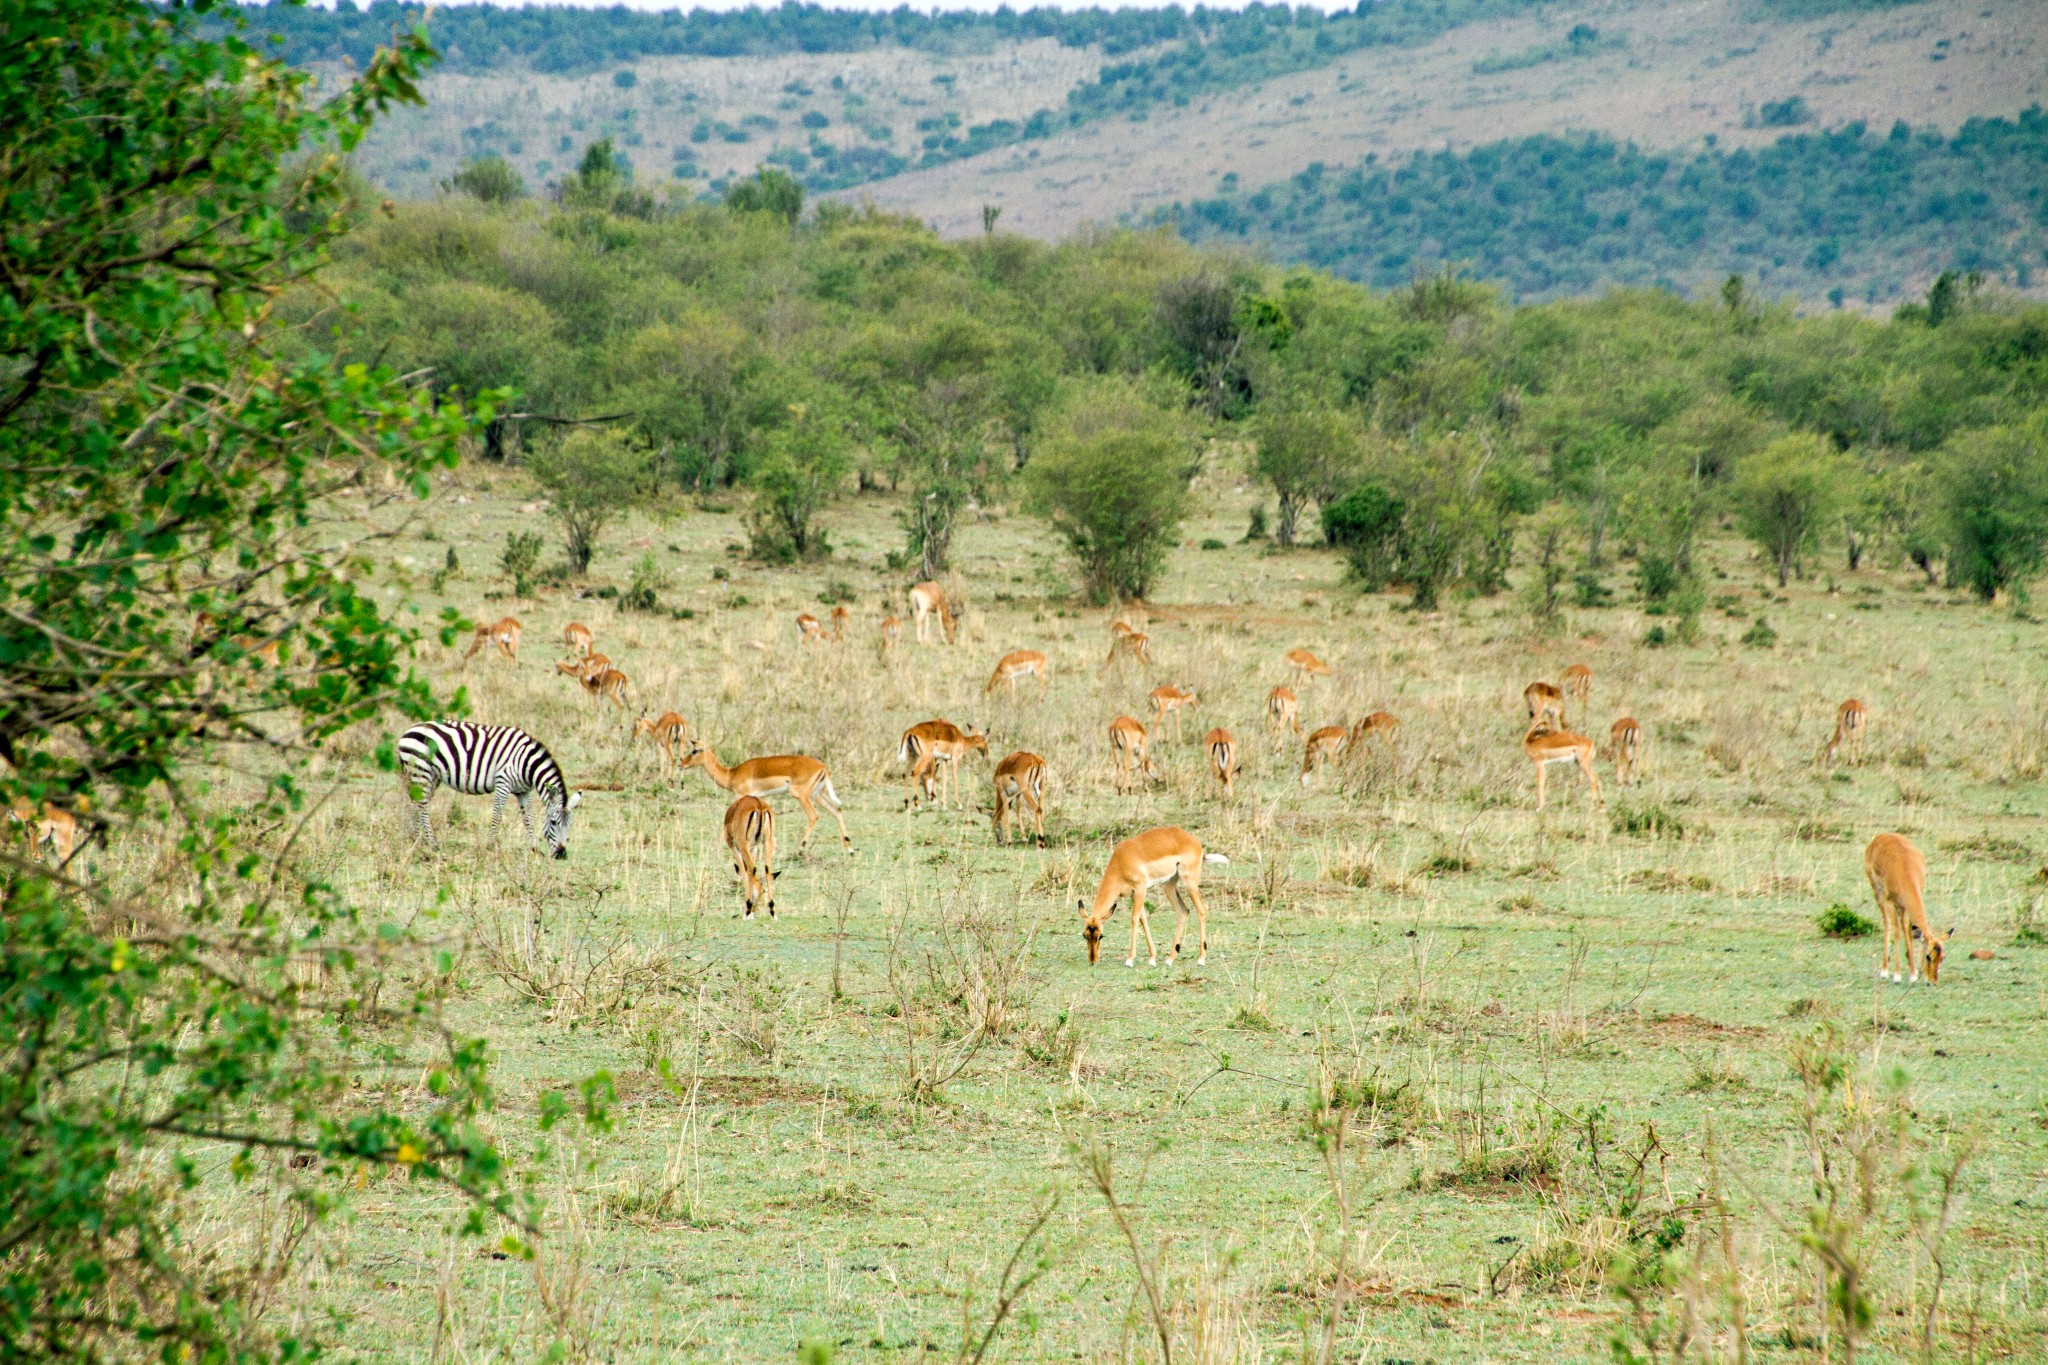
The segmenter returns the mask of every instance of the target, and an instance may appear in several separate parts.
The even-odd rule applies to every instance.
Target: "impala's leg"
[[[773,868],[775,848],[775,823],[772,809],[764,815],[761,833],[761,854],[758,864],[758,873],[763,893],[766,897],[771,920],[777,916],[774,898],[774,886],[775,874]]]
[[[1536,765],[1536,773],[1538,793],[1538,809],[1540,813],[1544,808],[1545,803],[1547,764],[1539,760]]]
[[[1134,965],[1137,935],[1142,930],[1146,944],[1148,956],[1148,965],[1157,966],[1156,944],[1150,931],[1149,917],[1144,900],[1145,887],[1140,886],[1133,889],[1133,938],[1131,959],[1126,965]]]
[[[1198,934],[1198,966],[1206,964],[1206,906],[1199,891],[1199,878],[1186,882],[1186,893],[1193,903],[1197,918]]]
[[[1184,878],[1177,876],[1165,884],[1165,891],[1174,904],[1176,915],[1174,935],[1167,964],[1171,966],[1177,962],[1189,915],[1189,908],[1185,896]]]
[[[844,823],[841,805],[830,783],[829,775],[823,775],[817,784],[825,801],[827,810],[833,815],[842,838],[843,849],[851,851],[851,842]],[[813,812],[810,819],[814,825],[817,817]],[[809,802],[805,807],[809,810]]]
[[[1589,783],[1592,798],[1596,807],[1604,807],[1604,802],[1590,750],[1583,750],[1579,756],[1579,762]]]
[[[1007,803],[1002,782],[997,782],[994,786],[994,809],[992,815],[992,825],[995,841],[1000,845],[1005,844],[1005,817],[1007,810]]]
[[[1030,804],[1030,809],[1033,815],[1037,842],[1042,849],[1045,845],[1045,835],[1043,825],[1042,793],[1034,792],[1031,797]]]

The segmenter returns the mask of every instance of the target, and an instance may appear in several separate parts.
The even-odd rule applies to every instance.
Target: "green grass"
[[[1421,616],[1346,589],[1333,555],[1195,548],[1244,526],[1248,501],[1205,476],[1203,506],[1143,622],[1157,665],[1104,672],[1108,613],[1041,596],[1057,549],[1038,524],[1000,510],[960,535],[961,643],[877,654],[875,623],[902,606],[894,504],[872,497],[833,508],[835,561],[775,572],[727,558],[737,512],[630,521],[595,561],[594,582],[621,587],[643,554],[667,574],[662,602],[695,618],[626,614],[570,585],[518,603],[490,566],[533,495],[516,473],[469,467],[391,552],[408,575],[461,562],[443,597],[475,616],[513,609],[528,627],[522,662],[421,660],[439,686],[466,685],[478,718],[520,723],[548,742],[587,796],[565,863],[480,847],[486,803],[437,798],[438,858],[407,852],[394,784],[367,760],[381,733],[348,735],[325,772],[338,784],[306,835],[316,865],[383,919],[416,916],[466,945],[448,988],[451,1022],[489,1037],[502,1089],[496,1131],[524,1152],[541,1093],[606,1069],[619,1095],[610,1134],[562,1135],[542,1165],[551,1230],[534,1265],[445,1237],[453,1202],[398,1178],[361,1189],[280,1311],[338,1312],[367,1359],[534,1360],[558,1340],[607,1361],[784,1361],[819,1339],[843,1362],[954,1357],[966,1322],[986,1325],[1012,1248],[1046,1198],[1060,1197],[1039,1242],[1048,1263],[987,1359],[1149,1359],[1130,1245],[1069,1149],[1099,1143],[1133,1235],[1157,1272],[1179,1359],[1283,1361],[1331,1300],[1337,1215],[1315,1141],[1319,1093],[1354,1107],[1342,1163],[1356,1212],[1338,1357],[1449,1362],[1593,1360],[1627,1313],[1602,1280],[1617,1250],[1719,1245],[1696,1212],[1710,1127],[1733,1207],[1754,1339],[1813,1336],[1812,1270],[1788,1232],[1809,1186],[1789,1047],[1822,1026],[1910,1077],[1916,1141],[1979,1136],[1949,1256],[1942,1350],[2019,1360],[2048,1351],[2039,1229],[2048,1133],[2041,1123],[2040,949],[2011,944],[2024,869],[2001,858],[2036,839],[2048,726],[2040,651],[2009,619],[1867,570],[1850,580],[1885,590],[1885,631],[1852,628],[1837,600],[1797,583],[1771,608],[1780,648],[1743,650],[1718,616],[1695,645],[1643,651],[1637,607],[1573,611],[1568,644],[1536,647],[1511,594]],[[805,751],[830,763],[855,844],[843,854],[829,819],[803,855],[801,814],[780,801],[778,919],[747,922],[716,829],[727,799],[694,770],[678,782],[549,667],[552,639],[574,618],[632,678],[637,707],[680,710],[723,757]],[[1162,966],[1125,969],[1129,916],[1111,920],[1101,967],[1086,965],[1074,901],[1091,894],[1115,836],[1177,822],[1232,862],[1206,871],[1210,959],[1165,966],[1172,907],[1153,900]],[[993,758],[1026,747],[1049,759],[1047,848],[995,846],[982,809],[903,813],[897,734],[933,714],[990,729]],[[1602,813],[1576,778],[1556,780],[1540,817],[1521,750],[1521,686],[1583,660],[1595,670],[1589,733],[1626,711],[1651,738],[1637,789]],[[1960,927],[1938,989],[1878,984],[1875,945],[1814,934],[1830,902],[1866,907],[1861,842],[1898,828],[1929,852],[1931,917]],[[1296,644],[1334,663],[1336,676],[1300,690],[1307,728],[1391,709],[1403,722],[1395,750],[1301,787],[1299,740],[1270,741],[1262,703]],[[1904,1197],[1887,1183],[1869,1248],[1877,1324],[1862,1359],[1915,1361],[1928,1275],[1913,1273]],[[1127,796],[1112,789],[1104,727],[1164,681],[1199,691],[1186,742],[1154,742],[1163,781]],[[1813,762],[1837,702],[1852,693],[1872,707],[1868,760],[1835,784]],[[1050,696],[982,697],[994,658],[1029,645],[1055,662]],[[1235,730],[1246,765],[1234,803],[1219,799],[1198,739],[1211,724]],[[855,613],[849,643],[800,650],[791,619],[831,597]],[[1759,573],[1740,546],[1705,555],[1719,590],[1748,601]],[[1924,753],[1912,806],[1898,799],[1894,754]],[[970,802],[986,801],[989,762],[975,757],[962,776]],[[241,1193],[218,1200],[221,1228],[255,1216]]]

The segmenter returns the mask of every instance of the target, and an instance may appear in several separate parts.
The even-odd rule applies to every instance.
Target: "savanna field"
[[[1807,1209],[1833,1185],[1869,1268],[1868,1359],[1915,1359],[1938,1276],[1942,1358],[2027,1360],[2043,1353],[2048,1152],[2041,962],[2043,702],[2038,625],[1897,571],[1821,566],[1783,592],[1746,544],[1721,537],[1703,551],[1712,602],[1696,644],[1649,648],[1640,607],[1569,608],[1564,637],[1541,644],[1513,593],[1413,613],[1401,595],[1360,594],[1329,551],[1276,552],[1240,539],[1257,490],[1215,449],[1193,486],[1197,509],[1150,602],[1122,614],[1152,635],[1153,663],[1105,665],[1112,614],[1068,598],[1043,524],[993,508],[961,532],[951,589],[963,612],[957,644],[877,646],[909,580],[881,562],[900,531],[886,494],[851,499],[831,517],[839,553],[814,569],[766,569],[742,559],[739,518],[687,504],[624,524],[583,585],[516,600],[493,564],[507,532],[535,524],[537,495],[519,472],[472,462],[439,483],[385,550],[419,606],[525,623],[520,661],[425,647],[435,685],[464,688],[473,718],[529,728],[586,792],[565,862],[483,845],[488,799],[436,797],[437,857],[409,849],[398,783],[369,760],[384,732],[351,731],[319,775],[333,787],[304,835],[311,867],[365,907],[455,948],[441,985],[450,1027],[486,1037],[496,1061],[497,1131],[524,1150],[542,1097],[604,1071],[617,1096],[608,1133],[556,1128],[541,1170],[549,1217],[532,1264],[447,1233],[459,1201],[395,1174],[362,1187],[277,1311],[344,1319],[348,1340],[373,1359],[516,1360],[558,1343],[601,1360],[869,1358],[974,1355],[1008,1285],[1042,1265],[983,1359],[1145,1359],[1164,1321],[1176,1359],[1275,1360],[1320,1348],[1333,1310],[1335,1360],[1587,1360],[1695,1314],[1694,1338],[1726,1349],[1740,1320],[1755,1358],[1810,1359],[1821,1343]],[[803,854],[801,812],[779,799],[779,918],[747,921],[717,827],[728,796],[628,735],[633,714],[669,708],[724,759],[805,752],[829,764],[854,842],[842,853],[829,814]],[[1075,898],[1092,896],[1113,842],[1155,824],[1181,824],[1231,864],[1207,869],[1209,964],[1165,966],[1171,904],[1151,895],[1162,966],[1126,969],[1127,907],[1109,922],[1101,966],[1087,966]],[[967,810],[905,812],[898,735],[932,716],[988,729],[991,756],[1028,748],[1048,758],[1047,848],[994,845],[986,757],[963,765]],[[1878,982],[1878,938],[1826,938],[1816,919],[1838,902],[1874,921],[1860,850],[1880,830],[1905,832],[1928,854],[1929,919],[1957,932],[1938,988]],[[1603,811],[1564,768],[1540,817],[1521,738],[1524,684],[1583,661],[1595,675],[1584,731],[1602,739]],[[1301,740],[1270,738],[1264,698],[1300,645],[1335,671],[1300,688],[1305,728],[1394,711],[1402,729],[1300,786]],[[1197,692],[1185,743],[1155,736],[1156,785],[1119,795],[1104,731],[1164,682]],[[1702,1251],[1699,1278],[1637,1316],[1609,1284],[1612,1257],[1664,1238]],[[591,702],[551,665],[572,619],[632,678],[632,709]],[[982,695],[996,657],[1022,646],[1051,656],[1049,695]],[[1837,703],[1856,695],[1871,708],[1863,762],[1823,763]],[[644,553],[666,574],[658,613],[618,611],[604,596]],[[1198,739],[1220,724],[1246,754],[1236,799],[1221,799]],[[1621,714],[1643,723],[1640,783],[1616,788],[1604,736]],[[846,640],[800,647],[793,618],[850,594]],[[421,1098],[418,1075],[392,1072],[389,1099]],[[251,1209],[229,1199],[210,1215],[238,1225]],[[1738,643],[1763,618],[1775,645]]]

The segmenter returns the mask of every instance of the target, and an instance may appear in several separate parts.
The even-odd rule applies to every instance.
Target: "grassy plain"
[[[1048,1265],[985,1359],[1139,1361],[1158,1354],[1128,1240],[1072,1151],[1103,1151],[1181,1360],[1291,1361],[1332,1301],[1343,1220],[1306,1121],[1320,1085],[1357,1079],[1377,1102],[1358,1111],[1340,1165],[1352,1210],[1334,1358],[1380,1363],[1598,1359],[1629,1310],[1599,1280],[1607,1252],[1674,1219],[1710,1268],[1730,1240],[1754,1360],[1816,1359],[1813,1259],[1798,1248],[1812,1177],[1789,1048],[1818,1028],[1838,1029],[1854,1073],[1903,1071],[1912,1151],[1936,1165],[1975,1143],[1947,1236],[1936,1359],[2039,1359],[2048,1354],[2048,950],[2015,942],[2041,887],[2048,709],[2039,625],[1888,571],[1825,564],[1781,595],[1742,545],[1717,542],[1702,642],[1652,650],[1636,607],[1573,610],[1565,639],[1539,646],[1511,596],[1419,615],[1345,587],[1336,558],[1238,543],[1253,491],[1217,471],[1145,622],[1156,666],[1105,673],[1108,614],[1063,600],[1059,550],[1039,523],[1006,514],[965,530],[957,562],[966,611],[959,643],[877,656],[875,622],[903,610],[893,503],[875,496],[832,509],[836,558],[813,568],[768,571],[740,560],[737,516],[694,509],[616,531],[591,581],[618,584],[643,552],[673,575],[658,618],[557,591],[514,603],[493,566],[508,529],[551,529],[518,474],[468,467],[392,548],[423,609],[439,606],[424,579],[456,551],[442,597],[482,620],[513,609],[528,628],[519,665],[428,652],[437,683],[467,686],[476,717],[530,728],[579,782],[623,784],[587,797],[565,862],[481,848],[485,802],[437,797],[438,858],[407,851],[397,784],[345,745],[309,840],[322,867],[383,918],[429,914],[468,944],[448,989],[453,1022],[490,1037],[503,1087],[499,1131],[523,1147],[542,1092],[607,1068],[619,1093],[612,1134],[563,1140],[545,1167],[553,1226],[533,1265],[445,1235],[453,1204],[396,1178],[359,1192],[287,1311],[346,1314],[352,1343],[378,1360],[528,1360],[550,1348],[616,1361],[791,1359],[811,1339],[848,1361],[951,1357],[989,1321],[1006,1261],[1043,1199],[1060,1196],[1039,1242]],[[679,782],[551,668],[553,637],[573,618],[632,676],[637,706],[679,709],[726,759],[800,750],[830,763],[855,844],[841,853],[828,818],[806,854],[783,801],[780,919],[746,922],[716,831],[726,798],[696,771]],[[1112,920],[1102,966],[1087,967],[1073,901],[1091,892],[1114,839],[1156,823],[1181,823],[1233,861],[1208,875],[1209,964],[1123,968],[1127,915]],[[1051,761],[1047,849],[993,845],[984,760],[968,764],[969,811],[903,813],[897,734],[932,714],[989,727],[993,756],[1028,747]],[[1519,748],[1521,686],[1583,660],[1595,670],[1590,732],[1632,712],[1646,734],[1643,784],[1596,810],[1569,780],[1540,817]],[[1876,940],[1826,940],[1814,919],[1836,900],[1870,914],[1860,847],[1880,829],[1907,831],[1928,855],[1932,916],[1959,930],[1939,989],[1878,984]],[[1901,1181],[1885,1176],[1861,1244],[1876,1314],[1863,1359],[1915,1360],[1934,1275]],[[1308,727],[1391,709],[1404,723],[1397,746],[1303,791],[1297,742],[1268,746],[1261,703],[1297,644],[1333,663],[1336,677],[1302,690]],[[1104,727],[1165,680],[1199,691],[1187,742],[1157,745],[1163,782],[1128,796],[1111,785]],[[1046,701],[982,697],[995,658],[1020,645],[1047,650],[1057,669]],[[1814,760],[1846,695],[1871,705],[1868,761],[1830,773]],[[836,582],[853,590],[851,640],[804,651],[791,622]],[[1203,770],[1199,733],[1220,723],[1240,736],[1248,774],[1226,804]],[[1894,1110],[1861,1079],[1820,1106],[1824,1134]],[[1701,1293],[1716,1359],[1733,1359],[1726,1294]],[[1729,1220],[1701,1211],[1710,1136]],[[1760,616],[1779,634],[1771,649],[1737,643]]]

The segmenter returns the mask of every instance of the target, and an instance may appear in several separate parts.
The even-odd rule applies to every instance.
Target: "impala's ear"
[[[1956,927],[1952,926],[1943,937],[1942,942],[1945,944],[1948,940],[1952,938],[1956,931]]]

